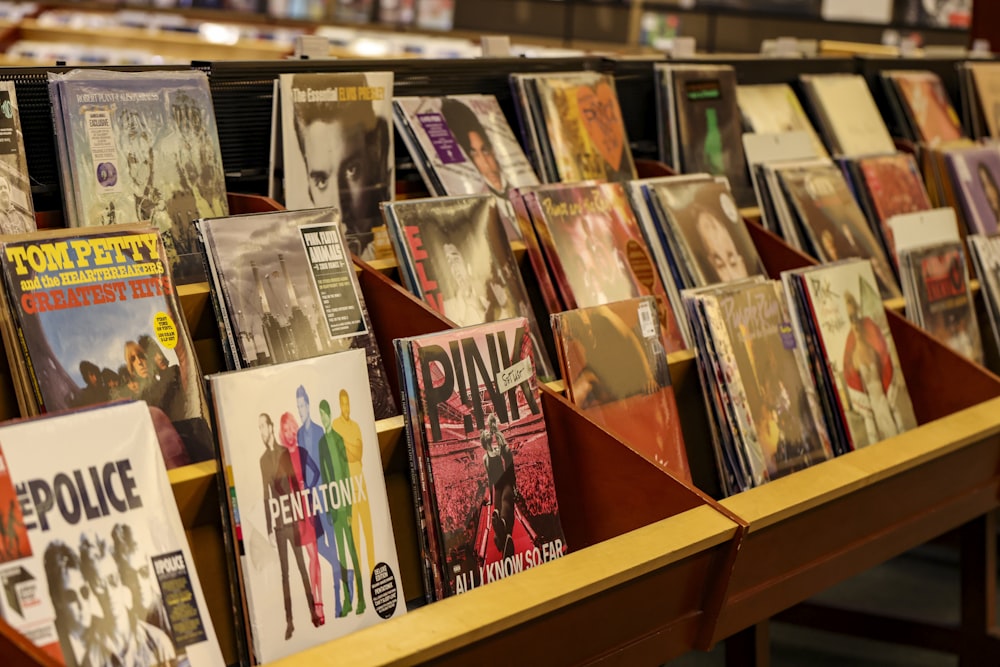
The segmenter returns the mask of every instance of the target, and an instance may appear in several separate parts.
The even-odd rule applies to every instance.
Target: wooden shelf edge
[[[294,667],[305,664],[321,667],[339,665],[347,654],[355,664],[420,664],[522,625],[532,623],[544,624],[546,615],[624,583],[673,565],[730,541],[737,535],[739,526],[708,506],[702,506],[628,533],[475,590],[425,606],[389,622],[380,624],[272,663],[270,667]]]
[[[995,398],[921,426],[908,432],[806,469],[722,500],[720,504],[748,523],[751,532],[757,531],[900,473],[975,442],[1000,434],[996,416],[1000,408],[1000,398]]]
[[[195,52],[205,56],[230,57],[240,56],[246,59],[269,59],[282,58],[290,53],[290,48],[272,41],[248,38],[242,38],[233,44],[222,44],[209,41],[196,34],[176,31],[160,30],[155,31],[124,26],[106,26],[98,29],[44,24],[37,19],[25,18],[19,24],[21,39],[62,43],[73,42],[88,45],[114,46],[143,49],[153,52],[160,51],[169,56],[178,56]]]
[[[404,424],[404,419],[402,415],[392,417],[376,421],[376,430],[378,438],[380,453],[384,471],[387,469],[389,462],[393,459],[396,449],[402,441],[405,445]]]

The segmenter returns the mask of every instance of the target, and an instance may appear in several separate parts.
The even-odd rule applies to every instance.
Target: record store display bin
[[[821,590],[951,530],[961,529],[964,612],[958,628],[920,628],[924,645],[961,654],[963,664],[999,664],[1000,646],[990,633],[995,599],[996,547],[992,513],[1000,504],[1000,377],[959,357],[890,311],[890,323],[920,426],[912,431],[717,502],[697,473],[695,487],[682,483],[642,459],[571,406],[554,387],[543,387],[542,394],[561,515],[570,553],[564,557],[274,663],[289,666],[350,664],[582,664],[660,665],[687,652],[725,641],[748,650],[734,651],[729,664],[756,664],[763,625],[771,616],[804,613],[799,605]],[[211,461],[170,471],[170,478],[227,661],[236,660],[236,637],[219,509],[222,504],[218,466]],[[356,263],[373,328],[388,368],[396,368],[392,339],[442,330],[449,324],[399,286],[391,267]],[[422,596],[403,419],[398,417],[379,422],[380,443],[405,594],[410,601]],[[691,461],[705,460],[711,441],[693,352],[670,354],[670,366]],[[222,370],[221,343],[206,283],[178,289],[204,374]],[[771,276],[813,262],[750,220],[753,238]],[[5,666],[52,664],[0,621],[0,655]],[[277,204],[259,195],[230,195],[232,213],[269,210]],[[17,416],[10,374],[4,361],[0,384],[0,417]],[[434,71],[436,63],[401,63],[405,94],[417,94],[410,83]],[[756,63],[745,66],[788,78],[809,63]],[[502,91],[507,72],[489,72],[485,62],[476,75],[490,83],[485,92]],[[840,59],[822,64],[823,69],[860,67],[855,60]],[[651,123],[624,109],[629,125]],[[227,174],[235,173],[230,156],[222,139]],[[588,59],[577,67],[617,67]],[[270,87],[271,74],[259,78],[262,86]],[[631,103],[644,105],[641,91]]]

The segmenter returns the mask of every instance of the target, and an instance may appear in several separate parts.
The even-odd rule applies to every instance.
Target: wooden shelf
[[[559,393],[564,389],[558,381],[542,388],[560,507],[571,555],[514,577],[433,605],[276,663],[281,665],[326,664],[348,651],[361,664],[468,664],[507,652],[513,643],[560,657],[561,664],[609,654],[628,662],[659,663],[695,648],[706,648],[791,606],[830,585],[995,508],[1000,490],[1000,397],[1000,379],[958,357],[894,314],[889,319],[922,426],[911,432],[716,503],[707,495],[715,467],[703,455],[710,438],[693,350],[672,354],[669,361],[695,480],[703,489],[690,488],[657,470],[576,411]],[[357,262],[358,274],[387,368],[394,366],[392,339],[447,329],[449,323],[388,278],[383,267]],[[401,416],[379,422],[379,434],[406,597],[412,600],[422,597]],[[749,225],[770,272],[813,262],[758,226]],[[208,503],[214,470],[172,472],[180,507]],[[214,323],[203,288],[197,285],[182,292],[186,316]],[[567,649],[563,636],[583,624],[589,629]],[[955,390],[942,392],[941,367],[949,367]],[[616,611],[596,632],[593,619],[607,616],[607,608]]]
[[[941,345],[891,310],[887,316],[920,426],[909,432],[723,500],[720,504],[748,526],[710,643],[726,638],[802,601],[825,588],[997,508],[1000,486],[1000,430],[996,415],[1000,405],[1000,378]],[[816,262],[792,249],[758,225],[748,225],[770,275]]]
[[[555,384],[541,389],[562,522],[571,553],[560,559],[274,663],[286,667],[340,663],[347,654],[355,664],[496,664],[512,654],[512,646],[559,664],[607,660],[622,664],[660,664],[695,648],[706,648],[803,600],[818,591],[1000,506],[1000,379],[951,352],[890,311],[889,320],[920,424],[915,430],[716,503],[713,499],[711,449],[695,354],[691,351],[669,355],[670,367],[688,449],[703,456],[690,458],[696,487],[685,485],[642,459],[571,406]],[[170,471],[170,481],[191,543],[199,545],[194,557],[228,661],[236,652],[229,599],[228,564],[218,520],[222,500],[217,464],[208,462]],[[389,278],[393,267],[357,262],[358,275],[394,396],[399,396],[393,339],[449,329],[451,324]],[[423,595],[402,416],[378,422],[378,434],[405,596],[410,601]],[[218,330],[206,283],[179,288],[183,312],[204,369],[218,369]],[[813,262],[754,223],[747,224],[770,275]],[[275,209],[267,198],[232,195],[229,202],[233,214]],[[16,647],[13,665],[46,663]],[[0,654],[16,643],[0,623]]]
[[[271,60],[283,58],[290,54],[290,48],[266,40],[242,39],[233,44],[216,44],[190,33],[125,27],[105,27],[98,29],[85,29],[59,25],[46,25],[33,18],[25,18],[7,35],[7,39],[60,43],[74,43],[86,46],[140,50],[163,57],[169,61],[190,62],[194,60]]]
[[[358,665],[419,664],[451,665],[500,664],[516,655],[513,647],[529,653],[528,661],[574,664],[612,653],[619,664],[651,663],[652,657],[673,654],[692,642],[701,614],[698,609],[729,549],[740,526],[710,508],[702,506],[652,524],[479,589],[416,610],[390,622],[378,625],[270,664],[274,667],[341,665],[346,654]],[[632,638],[647,636],[651,645],[633,643]]]

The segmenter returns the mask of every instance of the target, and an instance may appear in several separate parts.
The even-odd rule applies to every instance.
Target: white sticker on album
[[[531,358],[525,358],[506,369],[499,372],[496,376],[497,385],[499,392],[504,393],[516,387],[531,378],[532,372]]]
[[[638,314],[640,327],[643,337],[648,338],[656,337],[658,329],[651,302],[642,302],[638,308]]]
[[[103,109],[85,112],[85,122],[91,151],[93,174],[100,193],[120,192],[120,183],[119,162],[110,111]]]

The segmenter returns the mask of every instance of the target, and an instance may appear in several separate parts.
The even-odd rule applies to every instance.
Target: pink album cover
[[[647,295],[656,296],[661,315],[660,322],[668,352],[684,349],[685,345],[679,327],[647,245],[621,185],[617,183],[600,183],[569,187],[543,186],[527,194],[525,200],[552,272],[553,278],[567,308],[589,307]]]
[[[560,521],[545,423],[534,366],[534,353],[525,318],[516,318],[408,339],[407,364],[412,364],[422,417],[416,438],[421,441],[416,450],[426,453],[430,512],[439,541],[444,597],[462,593],[565,555],[566,543]]]

